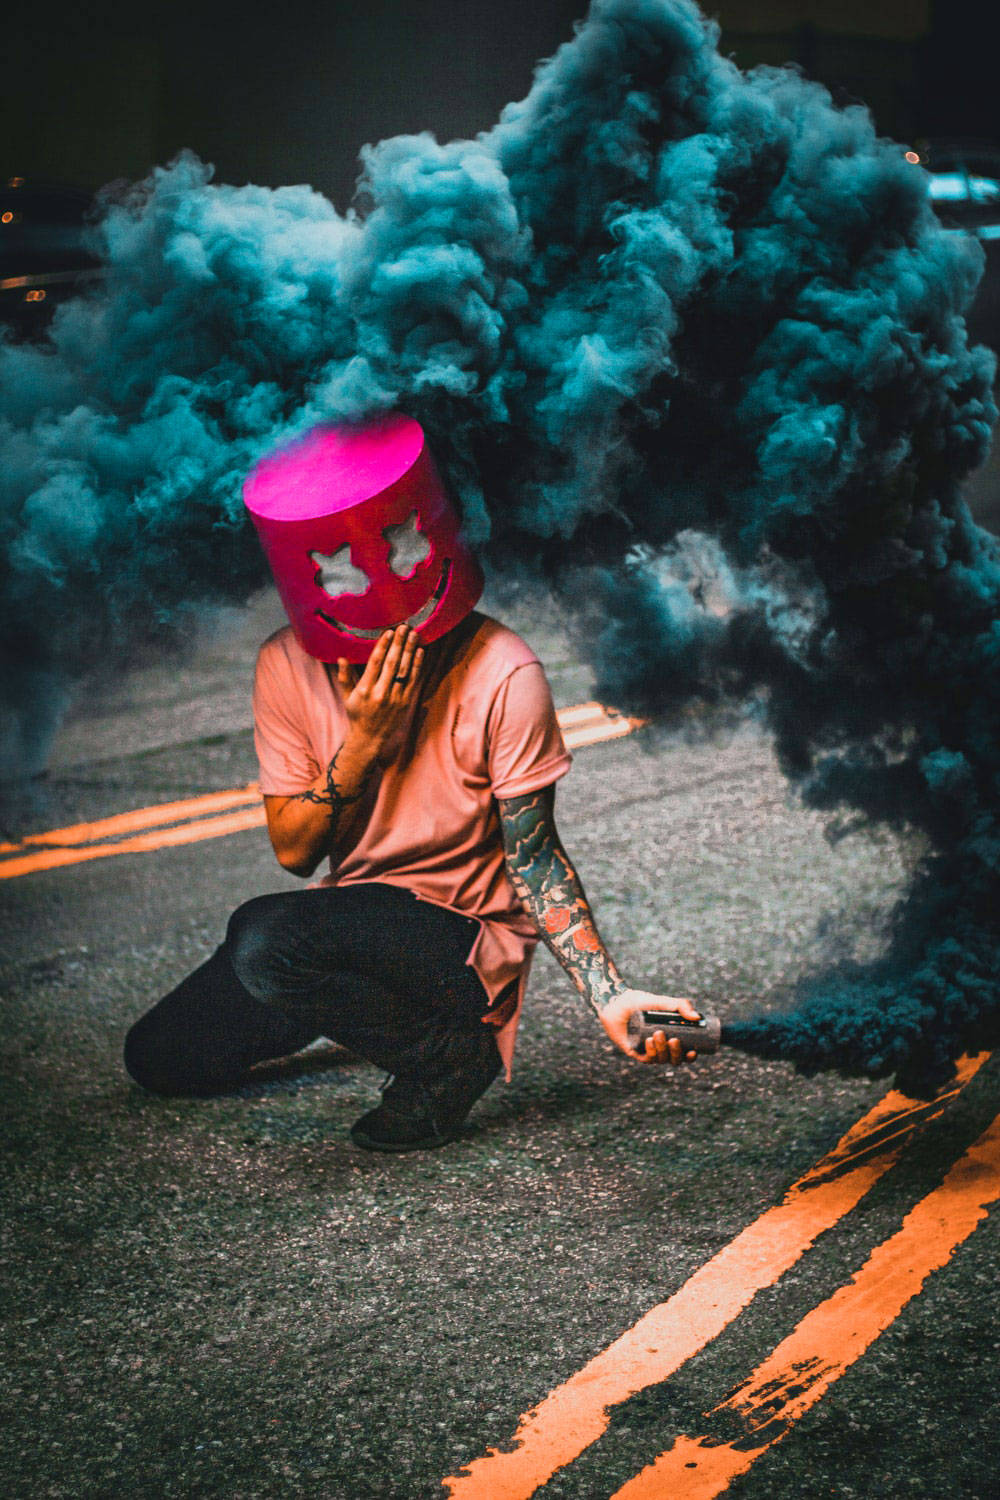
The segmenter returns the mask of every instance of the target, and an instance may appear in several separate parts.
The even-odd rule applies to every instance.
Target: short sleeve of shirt
[[[253,693],[254,739],[260,770],[260,788],[263,795],[291,795],[308,787],[319,774],[320,769],[305,731],[301,713],[296,713],[295,687],[285,658],[267,642],[258,656]]]
[[[521,664],[506,677],[495,695],[487,725],[488,761],[493,797],[500,798],[519,796],[541,790],[569,771],[572,759],[566,748],[558,723],[548,683],[539,662]]]

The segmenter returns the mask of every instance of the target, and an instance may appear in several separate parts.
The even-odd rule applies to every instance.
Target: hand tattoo
[[[554,822],[554,787],[536,793],[498,801],[499,813],[508,875],[520,899],[535,922],[541,936],[596,1014],[626,989],[599,936],[583,887],[561,844]]]

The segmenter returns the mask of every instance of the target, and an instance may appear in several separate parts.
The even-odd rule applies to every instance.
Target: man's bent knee
[[[287,941],[289,902],[295,902],[300,893],[280,893],[256,897],[242,904],[230,917],[226,935],[226,950],[234,972],[246,989],[258,999],[266,1001],[274,955],[283,938]]]

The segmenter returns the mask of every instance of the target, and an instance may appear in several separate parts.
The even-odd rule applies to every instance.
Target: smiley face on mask
[[[243,493],[295,633],[304,650],[323,661],[365,662],[383,630],[407,621],[426,644],[437,639],[468,614],[483,591],[480,566],[459,534],[458,517],[446,496],[418,422],[396,413],[359,426],[322,426],[259,462],[246,481]]]

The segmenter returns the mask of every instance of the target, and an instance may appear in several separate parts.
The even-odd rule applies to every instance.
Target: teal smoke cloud
[[[968,346],[964,321],[981,269],[977,247],[941,231],[928,208],[923,177],[858,107],[836,109],[823,89],[787,69],[740,71],[716,51],[716,30],[689,0],[596,0],[574,38],[538,70],[530,93],[477,140],[441,144],[425,133],[365,147],[357,203],[345,217],[309,188],[229,188],[189,154],[107,203],[95,232],[108,272],[100,292],[60,308],[46,347],[1,346],[3,700],[14,759],[37,765],[61,701],[92,662],[183,633],[194,610],[246,597],[263,577],[242,513],[239,481],[262,451],[314,422],[399,406],[420,418],[463,506],[469,535],[497,558],[529,563],[558,581],[570,563],[602,600],[596,655],[605,690],[627,705],[662,713],[692,700],[754,697],[764,704],[783,764],[809,802],[920,831],[930,846],[881,963],[819,976],[794,1011],[729,1030],[739,1045],[817,1066],[939,1077],[960,1047],[996,1034],[1000,940],[995,913],[1000,842],[1000,560],[996,542],[971,522],[959,487],[986,454],[994,416],[992,355]]]

